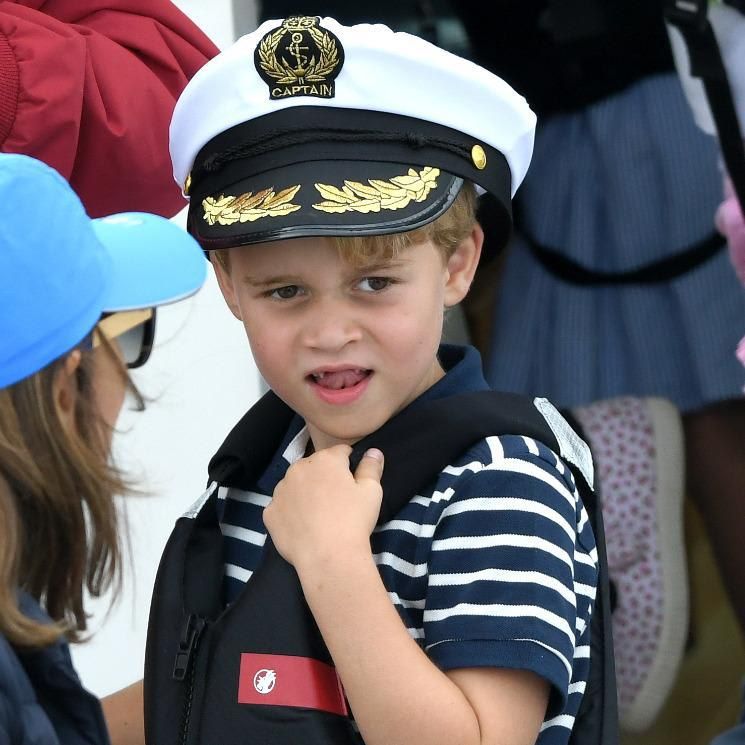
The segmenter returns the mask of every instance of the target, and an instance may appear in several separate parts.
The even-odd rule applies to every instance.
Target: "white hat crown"
[[[333,97],[313,95],[290,95],[275,99],[255,60],[258,47],[268,35],[282,28],[282,20],[267,21],[206,64],[190,81],[176,105],[170,131],[174,177],[181,186],[185,183],[197,155],[204,145],[223,132],[244,122],[297,106],[313,106],[374,111],[400,115],[430,122],[458,131],[473,138],[474,144],[485,143],[503,154],[510,168],[512,196],[523,180],[532,155],[536,118],[526,101],[503,80],[477,65],[407,33],[395,32],[382,24],[345,26],[327,17],[316,20],[318,27],[338,41],[343,51],[343,61],[335,74]]]

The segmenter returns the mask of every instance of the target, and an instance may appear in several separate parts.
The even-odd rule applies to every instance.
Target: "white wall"
[[[210,268],[207,284],[194,298],[159,310],[155,346],[150,362],[132,376],[145,395],[153,399],[143,414],[125,409],[119,419],[114,445],[114,458],[134,478],[147,495],[126,497],[119,501],[128,520],[130,546],[122,591],[107,614],[112,598],[107,597],[89,605],[95,634],[91,641],[73,648],[74,663],[85,685],[98,695],[108,694],[142,677],[149,600],[160,554],[175,520],[197,499],[205,484],[207,461],[235,422],[259,395],[260,379],[252,360],[241,324],[227,311]],[[198,23],[222,49],[233,40],[233,20],[231,0],[178,0],[177,4]],[[184,213],[173,219],[183,223]]]
[[[233,0],[174,0],[174,4],[190,17],[218,47],[222,49],[229,45],[235,38],[233,18]]]

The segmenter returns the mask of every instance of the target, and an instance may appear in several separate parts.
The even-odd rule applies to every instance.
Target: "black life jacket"
[[[346,710],[346,704],[328,651],[303,596],[302,589],[293,567],[281,558],[268,536],[260,564],[234,603],[225,609],[221,595],[223,571],[222,539],[215,506],[217,492],[212,491],[203,507],[178,520],[162,557],[153,593],[145,663],[145,727],[147,745],[349,745],[362,742]],[[581,463],[586,444],[569,428],[557,436],[531,400],[517,395],[479,392],[414,403],[355,446],[349,462],[354,469],[368,447],[379,447],[387,456],[382,481],[384,496],[378,523],[388,521],[445,467],[479,440],[491,435],[522,434],[542,442],[569,461],[593,523],[599,514],[593,493],[581,471],[570,462]],[[210,464],[211,481],[243,489],[251,489],[270,461],[287,430],[294,413],[271,392],[262,398],[238,423]],[[602,664],[591,666],[589,713],[588,745],[618,741],[601,733],[617,731],[611,650],[610,669],[605,663],[611,635],[595,654]],[[594,611],[593,622],[609,626],[609,617]],[[283,674],[292,679],[290,690],[283,690]],[[592,632],[602,643],[604,634]]]

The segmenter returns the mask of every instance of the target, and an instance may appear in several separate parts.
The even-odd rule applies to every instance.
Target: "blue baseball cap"
[[[206,261],[199,245],[183,229],[163,217],[145,213],[123,213],[92,220],[71,187],[55,170],[32,157],[0,153],[0,202],[5,206],[0,214],[0,389],[33,374],[75,347],[93,328],[103,313],[154,307],[190,296],[200,288],[206,277]]]

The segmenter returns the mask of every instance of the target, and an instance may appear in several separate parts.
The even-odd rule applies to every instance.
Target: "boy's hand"
[[[336,445],[299,460],[289,468],[284,478],[275,488],[272,501],[264,510],[264,523],[281,556],[296,567],[319,562],[338,561],[361,552],[370,553],[369,538],[376,524],[382,499],[382,488],[380,484],[383,468],[383,454],[377,449],[367,450],[353,475],[350,469],[349,456],[353,449],[347,445]]]

